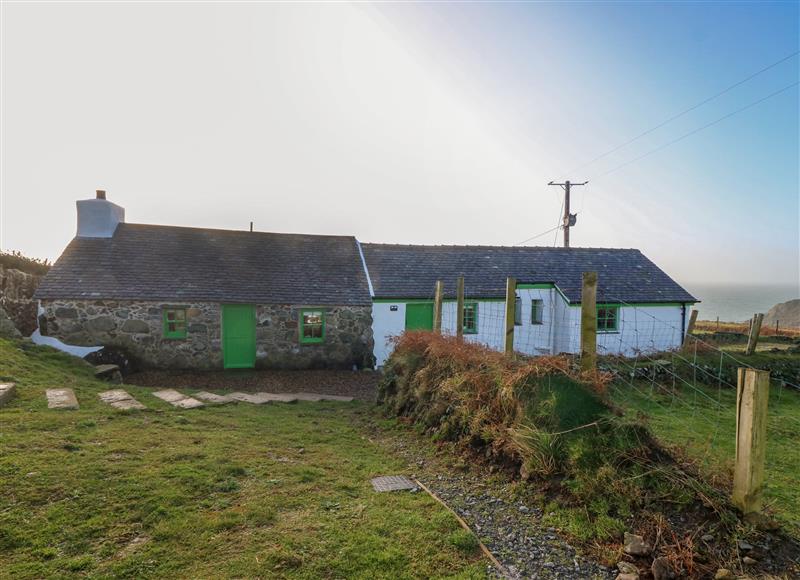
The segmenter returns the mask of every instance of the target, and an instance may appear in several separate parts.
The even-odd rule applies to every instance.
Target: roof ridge
[[[219,228],[207,228],[188,226],[181,226],[158,224],[150,224],[126,222],[119,224],[119,227],[156,228],[170,230],[186,230],[227,233],[244,234],[253,234],[283,236],[345,239],[352,240],[356,239],[354,235],[332,234],[317,234],[290,232],[272,232],[256,230],[252,231],[246,230],[239,230]]]
[[[588,250],[617,251],[633,251],[642,253],[640,249],[636,248],[587,247],[573,246],[568,248],[547,246],[517,246],[495,245],[473,244],[408,244],[372,242],[360,242],[362,246],[375,246],[405,248],[462,249],[506,249],[523,250],[530,249],[554,251]]]

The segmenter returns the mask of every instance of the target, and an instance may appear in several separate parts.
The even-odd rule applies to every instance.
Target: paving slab
[[[204,403],[196,399],[187,396],[173,389],[165,389],[151,393],[155,396],[179,408],[185,409],[189,409],[203,407]]]
[[[294,403],[298,401],[297,397],[292,394],[278,394],[266,392],[259,392],[254,394],[267,402],[271,402]]]
[[[257,394],[237,392],[227,395],[234,400],[254,404],[263,404],[271,402],[257,396]]]
[[[293,393],[291,394],[299,400],[308,401],[329,401],[352,402],[355,398],[347,396],[330,395],[313,393],[302,392],[300,393]]]
[[[112,389],[114,390],[105,391],[98,394],[99,398],[106,403],[117,409],[124,410],[138,409],[139,410],[146,409],[145,405],[144,405],[135,399],[123,389]]]
[[[383,476],[372,479],[371,482],[375,491],[380,492],[410,490],[418,489],[418,485],[406,476],[398,476]]]
[[[202,392],[194,393],[193,396],[194,398],[199,399],[205,402],[215,404],[224,404],[236,402],[237,400],[228,395],[221,395],[214,393],[203,391]]]
[[[79,409],[78,401],[72,389],[66,388],[61,389],[46,389],[46,395],[48,403],[48,408],[64,410],[75,410]]]
[[[0,406],[2,406],[15,396],[16,392],[16,387],[15,383],[0,383]]]

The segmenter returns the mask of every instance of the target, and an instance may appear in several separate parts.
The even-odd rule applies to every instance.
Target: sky
[[[125,208],[128,222],[234,229],[286,232],[356,235],[363,242],[514,245],[531,238],[527,245],[560,245],[561,188],[547,186],[551,180],[590,181],[572,192],[572,211],[579,213],[570,237],[573,246],[638,248],[681,283],[800,284],[800,57],[796,54],[735,88],[596,161],[591,161],[672,117],[800,50],[800,10],[798,2],[394,3],[3,3],[0,65],[0,248],[54,260],[75,234],[75,200],[94,197],[95,189],[107,189],[109,199]]]

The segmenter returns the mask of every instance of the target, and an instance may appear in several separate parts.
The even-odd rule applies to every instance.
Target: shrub
[[[47,259],[43,259],[27,257],[18,251],[9,251],[11,252],[0,251],[0,266],[5,268],[18,270],[35,275],[43,275],[47,273],[51,266]]]

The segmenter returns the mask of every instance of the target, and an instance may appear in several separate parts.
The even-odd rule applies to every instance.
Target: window
[[[299,331],[301,343],[319,343],[323,342],[325,335],[325,314],[324,310],[318,309],[305,309],[300,311],[300,327]]]
[[[163,312],[163,328],[164,338],[175,339],[179,339],[186,338],[186,310],[181,308],[166,308]]]
[[[598,332],[616,332],[618,329],[618,324],[619,306],[597,306],[597,328]]]
[[[476,334],[478,326],[478,304],[474,302],[464,304],[463,319],[463,330],[465,334]]]
[[[535,325],[539,325],[543,324],[543,300],[539,299],[533,299],[531,302],[531,324]]]
[[[522,325],[522,321],[521,298],[518,296],[516,296],[515,299],[514,323],[516,326]]]

